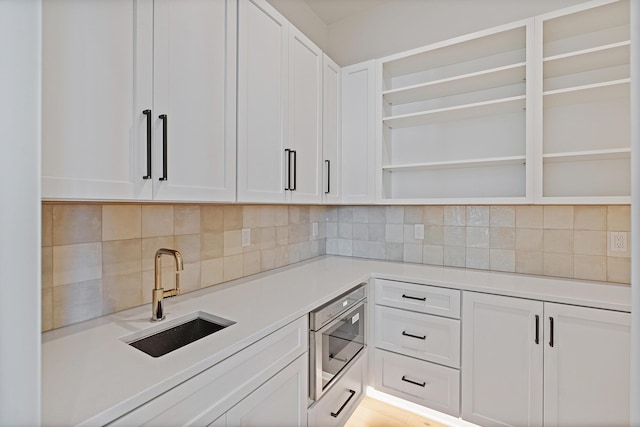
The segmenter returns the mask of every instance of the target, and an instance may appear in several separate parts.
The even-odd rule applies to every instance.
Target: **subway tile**
[[[369,248],[368,241],[357,240],[353,240],[352,245],[352,256],[357,257],[364,258],[368,258],[369,256]]]
[[[200,206],[201,230],[202,233],[223,233],[224,229],[224,206]]]
[[[418,244],[422,245],[424,240],[425,239],[416,239],[415,236],[415,224],[405,224],[403,228],[404,232],[403,233],[403,243],[408,244]]]
[[[495,249],[491,248],[490,251],[490,269],[496,271],[511,272],[515,272],[515,260],[516,256],[515,251],[506,249]]]
[[[385,248],[385,252],[386,260],[391,261],[402,261],[404,254],[404,247],[403,243],[399,243],[389,242],[391,243],[386,243]]]
[[[574,213],[574,206],[543,206],[544,222],[544,229],[573,229]]]
[[[275,226],[284,226],[288,225],[289,221],[289,211],[287,206],[274,206],[274,214]],[[333,212],[337,215],[337,211]],[[337,216],[336,219],[337,222]]]
[[[49,287],[50,288],[43,288],[41,292],[41,328],[43,332],[53,329],[53,288]]]
[[[53,290],[53,328],[57,328],[75,323],[102,316],[102,279],[88,281],[69,284],[52,288]]]
[[[106,277],[102,279],[103,283],[102,314],[105,315],[133,307],[142,305],[143,301],[142,294],[142,274],[140,270],[138,272],[121,275]]]
[[[607,222],[607,206],[574,206],[574,230],[606,230]]]
[[[329,255],[338,255],[338,239],[327,239],[326,242],[326,254]]]
[[[289,243],[289,231],[288,226],[277,226],[276,229],[276,246],[287,246]]]
[[[141,206],[132,204],[130,205],[102,205],[102,241],[119,240],[141,238]]]
[[[425,227],[425,238],[423,243],[426,245],[440,246],[444,246],[444,226],[440,225],[429,225]]]
[[[368,241],[369,239],[369,224],[363,223],[353,223],[352,225],[353,239],[356,240]]]
[[[141,209],[142,221],[142,230],[141,232],[142,238],[164,236],[169,236],[174,234],[174,209],[173,205],[142,205]]]
[[[466,206],[444,206],[444,226],[462,226],[466,225]]]
[[[235,230],[231,231],[225,231],[223,236],[224,242],[224,247],[223,251],[224,257],[241,254],[243,251],[242,247],[242,243],[241,230]]]
[[[368,241],[369,247],[369,258],[382,260],[386,259],[386,243],[383,241]]]
[[[350,222],[339,222],[338,225],[338,238],[341,239],[352,239],[353,237],[353,224]]]
[[[338,222],[338,213],[339,207],[335,206],[327,207],[327,208],[325,212],[325,221],[328,222]]]
[[[275,254],[276,250],[275,247],[271,249],[261,250],[261,271],[266,271],[275,268]]]
[[[519,228],[535,229],[539,229],[543,228],[544,224],[543,206],[516,206],[516,227]]]
[[[265,227],[259,229],[260,237],[260,250],[275,248],[276,244],[276,227]]]
[[[574,243],[573,230],[567,230],[545,229],[544,234],[544,252],[564,253],[569,254],[573,253],[574,247]]]
[[[422,224],[423,220],[424,208],[421,206],[406,206],[404,209],[404,224]]]
[[[466,247],[466,257],[465,264],[466,268],[480,269],[487,270],[490,268],[490,252],[488,248]]]
[[[472,227],[466,226],[466,246],[473,248],[489,248],[490,239],[489,238],[489,227]]]
[[[224,281],[228,281],[242,277],[243,273],[243,254],[227,256],[223,257],[223,273]]]
[[[423,245],[423,258],[422,262],[425,264],[436,265],[443,265],[444,259],[444,247],[439,245]]]
[[[200,257],[201,261],[214,259],[218,258],[222,258],[224,255],[224,235],[221,231],[220,233],[201,233],[201,252]]]
[[[423,206],[423,220],[426,227],[431,225],[436,226],[440,226],[444,225],[444,206]]]
[[[544,248],[543,242],[544,234],[543,229],[539,229],[517,228],[515,231],[515,247],[517,251],[538,252],[542,252]]]
[[[516,210],[514,206],[490,206],[490,226],[492,227],[511,228],[515,227]]]
[[[126,275],[142,272],[142,239],[131,239],[129,240],[108,241],[102,243],[102,278]],[[104,282],[105,287],[107,282]]]
[[[386,208],[382,206],[372,206],[368,208],[368,224],[386,224]]]
[[[261,217],[260,206],[250,205],[246,205],[248,206],[243,206],[243,228],[255,228],[260,227],[261,223]],[[275,215],[274,217],[274,225],[275,223]]]
[[[607,281],[626,284],[630,284],[631,280],[630,273],[631,275],[631,262],[630,258],[619,258],[607,257]]]
[[[52,243],[45,246],[51,246],[51,244],[56,246],[83,243],[101,242],[102,238],[102,208],[98,205],[72,204],[64,205],[53,205],[52,210],[52,231]]]
[[[183,257],[184,263],[195,263],[200,261],[201,257],[201,234],[191,234],[189,235],[178,235],[174,237],[175,245],[175,249],[179,251]]]
[[[619,206],[608,206],[607,211],[607,230],[612,231],[631,231],[630,214],[630,206],[626,205],[621,205]]]
[[[223,231],[231,231],[240,230],[243,224],[242,207],[233,205],[225,205],[223,208]]]
[[[524,274],[543,275],[543,252],[516,251],[515,270],[518,273]]]
[[[423,244],[409,244],[405,243],[403,249],[403,261],[405,262],[418,263],[422,263],[423,255]]]
[[[386,242],[386,225],[377,223],[368,223],[368,235],[370,241],[379,242]]]
[[[310,221],[313,222],[323,223],[325,222],[325,218],[327,207],[323,206],[311,206],[310,209]]]
[[[487,206],[466,206],[466,227],[488,227],[490,222],[489,220],[490,214],[490,208]]]
[[[326,225],[326,237],[329,238],[337,238],[338,236],[338,223],[336,222],[327,222]]]
[[[141,241],[141,259],[142,271],[149,271],[155,269],[155,255],[158,249],[164,248],[171,249],[175,249],[174,236],[162,236],[158,237],[143,238]],[[161,266],[166,267],[170,267],[175,266],[175,261],[172,257],[166,256],[162,256],[161,261]]]
[[[385,212],[386,224],[404,224],[404,206],[387,206]]]
[[[310,222],[310,206],[306,205],[298,205],[293,208],[297,208],[299,212],[299,224],[309,224]]]
[[[338,239],[338,255],[345,256],[352,256],[352,251],[353,241],[349,239]]]
[[[260,251],[254,251],[256,252],[245,253],[243,256],[243,276],[251,275],[259,273],[261,270],[261,259],[260,255],[261,255]]]
[[[270,227],[275,226],[276,222],[275,211],[275,206],[260,206],[259,211],[260,219],[259,223],[260,227]],[[290,206],[287,217],[290,218],[294,215],[291,214],[292,210]]]
[[[201,208],[197,205],[176,205],[174,208],[174,235],[183,235],[196,234],[201,232]]]
[[[573,265],[574,260],[572,254],[550,253],[545,252],[543,255],[543,275],[550,276],[572,278],[574,270]]]
[[[574,270],[573,277],[577,279],[593,280],[598,281],[607,281],[607,258],[604,256],[582,255],[574,255]]]
[[[465,247],[458,247],[444,246],[444,254],[443,263],[445,266],[460,267],[465,267],[466,258],[466,254]]]
[[[464,247],[466,244],[466,227],[460,226],[444,226],[444,242],[445,246],[452,247]]]
[[[504,249],[511,250],[515,249],[515,233],[516,233],[514,228],[492,227],[490,229],[490,242],[489,246],[493,249]]]
[[[41,240],[41,245],[47,247],[53,245],[53,205],[42,204],[41,211],[41,231],[42,235]]]
[[[90,281],[102,278],[102,243],[86,243],[73,245],[57,246],[53,247],[53,286],[57,286]]]
[[[249,230],[250,237],[248,246],[243,246],[243,253],[248,253],[252,252],[259,251],[261,247],[261,228],[253,228]],[[274,242],[275,245],[275,239]],[[274,231],[275,233],[275,228]]]
[[[595,255],[606,256],[607,252],[607,237],[605,231],[598,231],[576,230],[574,233],[574,247],[573,252],[577,255]]]
[[[186,293],[191,292],[197,290],[201,288],[201,262],[197,262],[193,263],[184,263],[184,270],[179,273],[180,281],[180,285],[181,293]]]
[[[200,287],[202,288],[218,284],[223,282],[224,278],[223,277],[223,258],[215,258],[201,261],[201,280]]]
[[[353,220],[353,209],[352,207],[344,206],[340,206],[338,209],[338,222],[341,223],[351,223]]]

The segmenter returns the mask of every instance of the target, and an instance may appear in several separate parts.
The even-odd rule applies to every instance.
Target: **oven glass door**
[[[324,328],[319,331],[322,340],[321,353],[319,356],[319,361],[321,360],[322,384],[322,390],[325,390],[333,378],[335,378],[341,371],[365,346],[365,312],[366,302],[362,303],[346,313]]]

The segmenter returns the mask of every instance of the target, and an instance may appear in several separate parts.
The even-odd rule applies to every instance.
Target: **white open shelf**
[[[501,166],[525,164],[526,158],[523,154],[523,156],[515,156],[479,159],[472,159],[452,161],[432,162],[419,163],[400,165],[389,165],[383,166],[383,171],[394,172],[428,170],[456,169]]]
[[[509,85],[524,82],[526,75],[526,64],[523,62],[518,63],[439,80],[422,84],[384,91],[383,96],[386,101],[393,105],[408,103],[437,98]]]
[[[575,87],[554,90],[543,92],[544,100],[544,108],[575,104],[581,104],[609,99],[629,97],[630,91],[630,78]]]
[[[618,149],[613,149],[595,150],[576,152],[552,153],[542,155],[545,163],[553,163],[568,162],[583,161],[602,160],[629,159],[631,154],[631,148],[622,148]]]
[[[596,47],[544,58],[543,62],[545,78],[577,73],[592,70],[612,67],[630,63],[630,40],[620,42]]]
[[[456,120],[462,120],[491,115],[505,114],[524,110],[526,105],[526,95],[512,97],[456,106],[409,114],[388,117],[383,119],[383,123],[391,128],[399,128],[424,125],[434,123]]]

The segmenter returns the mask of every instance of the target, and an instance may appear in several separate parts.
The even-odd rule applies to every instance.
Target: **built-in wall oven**
[[[310,345],[309,396],[311,400],[318,400],[321,396],[340,376],[347,371],[356,357],[366,346],[365,324],[366,308],[366,283],[362,283],[355,288],[313,311],[309,314],[310,334]]]

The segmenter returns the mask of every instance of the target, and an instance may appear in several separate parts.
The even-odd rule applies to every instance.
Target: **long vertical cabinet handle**
[[[327,166],[327,189],[325,192],[325,194],[330,194],[331,190],[330,189],[330,170],[331,172],[330,165],[330,160],[325,160],[325,162]]]
[[[149,108],[143,111],[144,116],[146,114],[147,130],[146,128],[147,136],[147,171],[146,175],[141,178],[146,179],[151,179],[152,167],[151,151],[152,149],[152,112]]]
[[[553,317],[551,317],[549,318],[550,322],[550,338],[549,345],[550,347],[554,347],[554,321]]]
[[[297,189],[297,151],[295,150],[291,150],[291,153],[293,153],[293,186],[290,191],[296,191]]]
[[[286,184],[284,190],[286,191],[291,190],[291,150],[289,149],[285,149],[285,156],[287,164],[286,173]]]
[[[167,155],[168,135],[167,128],[168,130],[167,121],[167,114],[163,114],[158,117],[163,121],[163,175],[158,179],[161,181],[166,181],[168,177],[167,174]]]
[[[535,344],[539,344],[539,315],[535,315]]]

